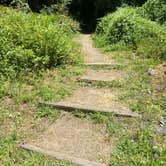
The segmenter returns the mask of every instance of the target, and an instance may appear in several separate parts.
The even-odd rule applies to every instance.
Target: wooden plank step
[[[52,157],[58,160],[62,160],[70,162],[73,164],[84,166],[107,166],[104,164],[96,162],[83,159],[69,156],[65,154],[58,153],[53,151],[43,149],[39,147],[29,144],[21,144],[18,146],[26,150],[35,152],[50,156],[51,157]]]
[[[71,113],[67,112],[62,112],[61,116],[53,123],[46,128],[42,133],[38,133],[37,137],[33,139],[28,138],[28,142],[24,142],[24,144],[20,144],[21,148],[32,151],[51,156],[59,160],[64,160],[72,163],[77,165],[90,166],[104,166],[109,165],[110,161],[110,157],[115,147],[117,142],[114,136],[111,138],[109,138],[105,124],[99,124],[95,123],[90,119],[82,119],[75,116]]]
[[[40,104],[42,104],[58,108],[58,109],[62,109],[67,111],[71,111],[78,110],[86,112],[96,112],[113,113],[113,114],[118,116],[135,117],[140,117],[142,116],[137,113],[133,112],[125,106],[116,101],[116,97],[118,93],[117,89],[113,91],[113,90],[103,88],[99,89],[90,87],[83,87],[76,90],[75,91],[72,96],[63,100],[59,102],[40,102]]]
[[[120,110],[112,108],[112,109],[107,108],[103,108],[99,107],[101,108],[94,106],[87,106],[76,103],[59,102],[55,103],[51,102],[40,102],[40,104],[41,104],[57,108],[57,109],[61,109],[67,111],[72,111],[79,110],[85,112],[99,112],[108,113],[112,113],[117,116],[131,117],[135,117],[135,118],[140,117],[142,116],[137,113],[133,112],[132,112],[129,110],[122,109]]]
[[[111,67],[115,67],[119,65],[117,64],[109,63],[105,63],[96,62],[92,63],[85,63],[86,66],[94,66],[107,67],[105,66]]]
[[[103,82],[107,83],[108,81],[108,83],[114,81],[120,81],[124,80],[125,76],[125,73],[121,71],[117,70],[110,70],[112,71],[108,70],[87,70],[85,74],[79,78],[78,77],[78,81],[89,82],[87,83],[99,82]]]
[[[100,62],[102,63],[98,62],[93,62],[95,63],[85,63],[85,66],[95,69],[110,69],[108,70],[113,69],[121,69],[125,67],[127,65],[122,64],[110,63],[106,63]]]

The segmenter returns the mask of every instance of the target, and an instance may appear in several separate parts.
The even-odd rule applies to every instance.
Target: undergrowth
[[[144,17],[153,21],[155,21],[161,24],[164,24],[166,21],[166,1],[164,0],[148,0],[139,10],[138,12]]]
[[[1,75],[4,75],[10,77],[16,77],[20,72],[31,71],[35,70],[36,71],[47,68],[55,67],[58,65],[70,64],[79,62],[79,53],[76,48],[72,41],[72,38],[75,32],[76,33],[78,29],[78,25],[72,20],[66,16],[62,15],[51,15],[27,13],[15,11],[15,10],[3,7],[0,7],[0,37],[0,63],[1,67],[0,71]]]

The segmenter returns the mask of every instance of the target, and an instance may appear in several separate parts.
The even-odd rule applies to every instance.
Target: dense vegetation
[[[166,2],[161,0],[156,1],[154,0],[150,0],[141,7],[139,8],[133,8],[129,7],[123,8],[119,8],[116,12],[109,14],[103,18],[102,18],[97,27],[95,38],[98,45],[101,46],[107,46],[111,49],[123,48],[128,47],[134,50],[138,54],[146,56],[150,56],[156,58],[166,58],[165,55],[166,50],[165,46],[166,42],[166,34],[165,25],[161,26],[160,23],[164,24],[166,20],[165,14],[166,6]],[[157,4],[159,5],[154,5],[154,3]],[[146,47],[148,44],[149,48]]]
[[[74,46],[71,41],[71,37],[76,31],[78,27],[72,20],[65,16],[59,15],[48,15],[50,16],[39,14],[31,14],[33,13],[28,14],[1,7],[0,16],[1,14],[0,23],[0,60],[1,58],[0,64],[1,66],[0,73],[4,75],[14,75],[21,71],[32,70],[36,70],[44,68],[49,68],[54,67],[58,65],[70,63],[74,62],[74,56],[78,53],[74,50]]]
[[[146,0],[124,0],[72,0],[70,5],[69,6],[69,10],[73,17],[78,20],[81,24],[81,26],[85,31],[88,30],[93,32],[95,29],[97,21],[97,19],[102,17],[106,14],[115,11],[117,7],[129,5],[134,6],[139,6],[143,4]]]
[[[142,16],[146,18],[152,20],[150,21],[155,21],[161,24],[165,24],[166,22],[166,1],[164,0],[149,0],[139,9]]]

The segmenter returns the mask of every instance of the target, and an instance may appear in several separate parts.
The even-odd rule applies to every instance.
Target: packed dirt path
[[[49,127],[48,127],[46,131],[38,135],[38,138],[32,140],[25,144],[20,145],[22,148],[36,152],[48,155],[60,160],[65,160],[77,165],[88,166],[105,166],[109,165],[110,161],[110,157],[113,150],[117,143],[117,141],[115,137],[109,138],[107,132],[105,124],[99,124],[95,123],[92,119],[81,118],[81,119],[75,116],[68,111],[74,111],[78,110],[84,112],[91,112],[95,113],[98,112],[113,113],[114,115],[132,117],[140,117],[140,115],[129,110],[127,105],[125,106],[117,101],[117,97],[120,92],[118,88],[109,88],[93,87],[93,85],[87,87],[82,85],[80,87],[69,97],[57,103],[41,102],[43,104],[57,108],[63,110],[61,115],[57,121]],[[93,47],[92,39],[90,35],[81,35],[79,41],[82,46],[82,53],[85,59],[85,63],[100,64],[105,64],[109,65],[116,64],[116,62],[106,55],[102,54],[99,50]],[[122,72],[114,69],[106,70],[101,69],[97,71],[94,69],[88,69],[84,76],[82,77],[82,81],[88,82],[102,81],[107,82],[123,80],[122,78],[125,74]]]
[[[106,64],[116,64],[116,62],[112,59],[107,56],[99,51],[98,49],[93,46],[93,42],[90,34],[84,34],[86,35],[81,35],[80,38],[79,42],[82,46],[82,47],[81,51],[84,56],[84,59],[85,63],[99,63],[103,64],[101,63]]]

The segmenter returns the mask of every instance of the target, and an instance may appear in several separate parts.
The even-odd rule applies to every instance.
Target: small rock
[[[161,117],[159,123],[160,121],[160,126],[162,126],[166,125],[166,119],[163,117]]]
[[[151,145],[153,148],[153,150],[156,145],[156,143],[154,139],[153,138],[149,138],[149,141]]]
[[[150,68],[148,70],[148,74],[153,76],[154,74],[155,76],[156,71],[154,69]]]
[[[159,158],[159,155],[156,153],[154,153],[153,156],[155,160]]]
[[[151,90],[146,91],[149,92],[147,93],[151,95],[152,93],[152,91]]]
[[[166,125],[162,127],[156,127],[156,133],[160,135],[161,136],[165,136],[166,134]]]
[[[138,59],[139,58],[139,54],[135,53],[131,54],[133,55],[133,58]]]
[[[134,139],[131,139],[131,143],[134,143],[135,142]]]
[[[146,128],[146,126],[145,121],[141,121],[141,123],[140,124],[142,128]]]

